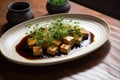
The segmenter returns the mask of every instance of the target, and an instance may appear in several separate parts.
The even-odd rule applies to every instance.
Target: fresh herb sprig
[[[49,0],[50,4],[54,5],[58,5],[66,3],[68,0]]]
[[[37,40],[37,43],[35,43],[39,46],[43,45],[42,44],[42,43],[46,43],[50,46],[53,45],[53,41],[52,43],[53,39],[54,39],[62,41],[62,40],[64,37],[69,35],[75,37],[82,36],[81,31],[80,33],[81,28],[76,24],[80,24],[78,22],[74,22],[74,25],[67,23],[68,24],[64,23],[64,18],[62,17],[58,17],[60,18],[55,18],[51,21],[53,22],[50,22],[49,27],[45,27],[49,25],[48,24],[44,25],[44,28],[42,25],[42,28],[39,24],[35,24],[33,28],[32,25],[29,25],[28,28],[32,28],[29,33],[31,38],[33,38]],[[72,22],[71,20],[70,22]]]
[[[68,32],[68,31],[65,27],[63,23],[63,18],[61,17],[62,18],[54,19],[52,23],[53,27],[53,31],[52,32],[54,33],[53,38],[60,40],[69,33]]]

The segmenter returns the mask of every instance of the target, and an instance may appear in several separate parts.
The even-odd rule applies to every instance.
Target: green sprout
[[[53,45],[53,39],[59,40],[62,41],[62,39],[66,36],[70,35],[76,38],[76,40],[79,36],[83,36],[82,35],[80,31],[82,29],[78,26],[79,22],[74,22],[74,25],[64,23],[64,18],[62,17],[58,17],[60,18],[53,18],[53,20],[54,21],[50,22],[49,26],[51,27],[47,28],[49,27],[45,27],[49,24],[45,24],[44,27],[42,27],[38,24],[35,24],[33,28],[31,24],[27,26],[29,27],[27,28],[31,28],[33,29],[29,31],[30,37],[36,39],[37,41],[37,45],[39,46],[43,45],[41,44],[44,43],[44,42],[51,46]],[[72,23],[72,20],[68,21]]]
[[[68,0],[49,0],[50,4],[54,5],[58,5],[66,3]]]

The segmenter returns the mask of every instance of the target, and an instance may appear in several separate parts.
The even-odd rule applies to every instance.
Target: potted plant
[[[46,8],[49,14],[54,14],[61,13],[65,13],[69,11],[71,7],[69,1],[70,0],[48,0],[46,6]]]

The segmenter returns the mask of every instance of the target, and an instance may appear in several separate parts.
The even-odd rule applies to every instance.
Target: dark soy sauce
[[[54,56],[48,55],[46,51],[48,50],[43,50],[43,55],[41,56],[36,56],[32,55],[32,51],[27,48],[27,40],[29,36],[25,36],[20,42],[20,44],[19,42],[16,46],[16,51],[17,53],[25,58],[32,60],[37,59],[46,59],[52,57],[58,57],[62,55],[66,55],[66,54],[59,52],[55,55],[57,56]],[[93,41],[94,43],[94,35],[91,33],[89,33],[88,38],[84,39],[80,44],[81,45],[74,45],[71,49],[71,50],[75,48],[78,48],[79,46],[79,48],[90,45]],[[68,53],[68,55],[69,55],[69,54]]]

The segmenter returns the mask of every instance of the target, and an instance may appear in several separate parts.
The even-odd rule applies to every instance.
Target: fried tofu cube
[[[57,40],[54,39],[53,42],[55,46],[59,47],[62,43],[61,41]]]
[[[32,38],[29,38],[27,41],[28,47],[31,48],[36,45],[37,40]]]
[[[58,51],[58,47],[54,46],[55,47],[51,46],[53,47],[48,47],[47,49],[47,53],[51,55],[56,55],[56,54]]]
[[[60,47],[60,51],[67,54],[70,50],[71,48],[71,46],[67,44],[62,44]]]
[[[85,29],[81,29],[81,31],[80,31],[83,35],[84,38],[87,38],[89,34],[89,33],[90,32]]]
[[[42,54],[42,48],[38,46],[34,46],[33,49],[33,55],[36,56],[41,56]]]
[[[74,37],[70,36],[67,36],[63,38],[64,45],[65,44],[67,44],[72,46],[74,43]]]

